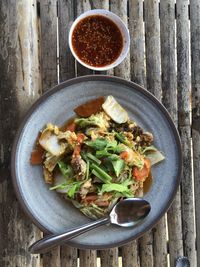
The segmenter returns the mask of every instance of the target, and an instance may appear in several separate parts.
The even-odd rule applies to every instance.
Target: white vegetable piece
[[[152,151],[152,152],[147,154],[146,157],[151,161],[151,165],[154,165],[165,159],[165,157],[160,151],[156,150],[157,151]]]
[[[102,105],[102,107],[107,114],[117,123],[122,124],[120,123],[125,123],[128,119],[128,114],[124,108],[118,103],[114,97],[110,95],[110,96],[107,97],[105,101]]]
[[[57,135],[56,135],[51,131],[47,129],[45,129],[42,133],[42,134],[39,139],[39,142],[42,147],[47,151],[53,155],[56,156],[62,155],[60,154],[64,153],[65,149],[64,145],[60,143],[59,142]]]
[[[66,178],[62,175],[64,174],[58,173],[56,173],[54,177],[54,186],[60,185],[61,184],[66,183]],[[57,188],[56,191],[59,193],[67,193],[69,188],[67,187],[66,187],[62,189],[61,188]]]

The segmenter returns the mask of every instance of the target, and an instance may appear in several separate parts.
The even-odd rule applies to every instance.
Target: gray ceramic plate
[[[150,203],[152,208],[150,213],[144,222],[135,228],[124,229],[116,226],[105,226],[87,233],[70,241],[68,244],[76,247],[85,248],[102,249],[122,245],[141,235],[153,226],[161,217],[165,213],[173,199],[180,181],[181,171],[181,149],[179,137],[175,127],[169,115],[164,107],[148,92],[136,84],[115,77],[97,76],[86,76],[70,80],[57,86],[42,96],[30,109],[19,130],[14,145],[12,155],[12,174],[14,185],[18,198],[25,210],[37,226],[42,230],[46,232],[59,233],[68,229],[81,225],[91,221],[70,204],[64,200],[55,192],[49,191],[48,186],[44,183],[42,175],[42,168],[39,166],[31,166],[29,162],[30,155],[39,131],[49,122],[61,125],[74,115],[73,109],[80,104],[98,96],[105,95],[113,95],[128,112],[131,118],[133,119],[146,130],[153,133],[156,147],[165,154],[166,160],[153,167],[153,185],[145,197]]]

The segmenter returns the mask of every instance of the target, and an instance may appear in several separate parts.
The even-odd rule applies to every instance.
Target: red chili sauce
[[[123,38],[121,33],[119,29],[116,24],[109,19],[103,16],[99,15],[92,15],[81,20],[75,27],[72,34],[72,46],[78,58],[88,65],[96,67],[103,67],[112,63],[118,58],[122,50],[123,44]]]

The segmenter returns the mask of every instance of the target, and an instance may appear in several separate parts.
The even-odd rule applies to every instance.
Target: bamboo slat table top
[[[200,115],[200,0],[73,0],[5,0],[0,2],[0,173],[0,267],[61,267],[94,267],[98,266],[107,267],[121,266],[126,267],[156,267],[175,266],[175,261],[178,256],[187,256],[192,267],[200,266]],[[42,93],[61,82],[74,77],[90,74],[101,74],[85,68],[75,61],[69,49],[67,36],[71,25],[75,18],[86,10],[101,8],[110,10],[120,16],[128,26],[131,39],[130,52],[124,61],[116,68],[102,74],[115,75],[133,81],[145,87],[157,97],[163,103],[170,113],[179,131],[181,137],[183,153],[183,171],[181,184],[172,205],[167,213],[153,229],[140,238],[122,247],[99,251],[91,250],[80,250],[64,245],[42,255],[30,255],[27,249],[30,244],[42,236],[40,230],[30,222],[21,209],[13,190],[10,174],[10,154],[13,138],[21,120],[27,110]]]

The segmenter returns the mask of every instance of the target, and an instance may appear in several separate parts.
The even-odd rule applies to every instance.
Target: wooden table
[[[65,266],[70,267],[91,267],[95,266],[110,267],[120,266],[129,267],[173,266],[176,258],[183,255],[188,257],[192,266],[200,266],[200,116],[200,0],[176,0],[176,6],[173,0],[104,0],[100,1],[94,0],[28,0],[1,0],[0,5],[0,152],[0,162],[1,166],[0,183],[0,267],[8,266],[13,267],[34,267],[38,266],[49,267]],[[66,246],[59,247],[44,255],[30,255],[27,250],[29,244],[41,237],[41,232],[29,220],[22,211],[13,191],[9,169],[11,145],[17,128],[26,111],[35,100],[45,91],[63,81],[78,76],[95,73],[76,63],[69,49],[67,37],[70,26],[75,18],[84,11],[96,8],[109,9],[121,17],[129,27],[131,39],[130,53],[121,65],[110,71],[106,74],[119,76],[144,86],[158,98],[166,106],[179,130],[182,142],[184,167],[182,182],[174,201],[168,212],[153,229],[141,238],[130,243],[123,247],[101,251],[87,250],[79,250]]]

